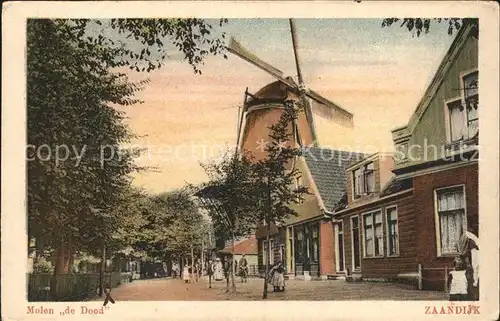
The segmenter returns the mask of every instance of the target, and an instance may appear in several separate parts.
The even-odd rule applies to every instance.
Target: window
[[[314,262],[318,262],[319,252],[318,232],[318,226],[316,225],[312,227],[312,254],[311,261]]]
[[[458,99],[447,103],[449,112],[450,136],[452,142],[460,141],[464,138],[465,134],[465,126],[463,116],[463,106],[461,101],[462,100]]]
[[[395,157],[398,162],[402,162],[408,159],[408,144],[406,141],[405,143],[401,143],[396,146],[396,152],[397,150],[396,157]]]
[[[453,187],[436,190],[437,222],[437,226],[439,229],[439,235],[440,241],[438,254],[455,254],[458,252],[457,243],[460,237],[464,232],[466,223],[464,189],[463,185],[462,186]]]
[[[351,234],[353,253],[353,263],[354,269],[358,269],[361,267],[360,252],[360,246],[359,223],[359,219],[357,216],[351,218]]]
[[[300,176],[295,178],[295,189],[297,190],[304,185],[301,184],[303,184],[302,181],[302,177]],[[303,201],[298,195],[296,201],[298,201],[296,202],[300,204],[303,203]]]
[[[269,258],[267,252],[268,254],[267,249],[267,241],[263,241],[262,243],[263,255],[263,263],[264,265],[268,264]]]
[[[382,215],[381,211],[377,211],[363,215],[364,220],[363,224],[364,232],[364,240],[365,252],[364,250],[365,257],[370,257],[383,256],[383,234],[382,219]]]
[[[399,249],[398,230],[397,207],[391,207],[386,209],[386,213],[387,235],[387,243],[388,255],[393,255],[391,256],[399,255]]]
[[[449,117],[449,122],[450,126],[449,131],[449,135],[451,142],[456,142],[461,140],[474,138],[478,133],[479,128],[478,125],[478,102],[479,98],[478,91],[478,72],[473,72],[462,77],[463,87],[463,99],[461,98],[448,102],[447,105]]]
[[[336,256],[337,268],[338,271],[344,271],[345,267],[344,260],[344,249],[343,228],[343,224],[341,221],[340,223],[336,225],[337,237],[337,251],[338,255]]]
[[[355,199],[359,198],[363,195],[369,194],[374,192],[375,187],[374,170],[373,161],[353,171],[353,175],[354,197]]]
[[[463,77],[464,95],[464,99],[467,112],[467,120],[468,138],[474,138],[478,132],[479,129],[478,124],[478,71],[468,74]]]
[[[304,236],[303,231],[298,229],[294,229],[295,231],[295,246],[294,251],[295,249],[296,262],[299,263],[303,263],[304,257],[303,246],[304,240]]]

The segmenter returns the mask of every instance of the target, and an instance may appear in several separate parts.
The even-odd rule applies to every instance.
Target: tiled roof
[[[255,236],[251,236],[250,238],[235,243],[234,247],[234,254],[239,254],[254,255],[258,254],[257,240]],[[232,246],[228,246],[218,252],[230,254],[233,253],[233,251]]]
[[[402,179],[398,178],[393,178],[385,187],[382,191],[379,197],[383,197],[398,193],[399,192],[409,189],[413,188],[413,179],[411,178]]]
[[[309,148],[305,148],[303,154],[316,186],[324,204],[327,210],[332,211],[337,203],[342,197],[346,188],[347,182],[347,178],[346,169],[352,164],[368,156],[367,154],[350,152],[314,147]]]

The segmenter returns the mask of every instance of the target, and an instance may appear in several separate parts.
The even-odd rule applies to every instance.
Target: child
[[[455,269],[450,272],[448,278],[448,283],[449,301],[468,301],[468,280],[467,280],[465,263],[459,256],[455,260]]]

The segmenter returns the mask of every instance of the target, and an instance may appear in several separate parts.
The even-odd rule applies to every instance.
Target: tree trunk
[[[205,267],[204,252],[204,244],[203,239],[202,237],[201,244],[201,274],[203,277],[203,271]]]
[[[105,243],[104,240],[102,241],[101,256],[100,273],[99,284],[99,296],[102,297],[104,292],[104,279],[105,275],[106,259]]]
[[[270,253],[270,223],[271,219],[269,219],[269,217],[273,217],[272,214],[272,204],[271,187],[271,183],[269,175],[267,177],[268,199],[268,206],[269,210],[268,217],[265,221],[267,224],[267,256],[265,264],[264,286],[263,295],[263,299],[267,299],[268,287],[268,275],[269,271]]]
[[[167,264],[167,268],[166,275],[170,277],[172,274],[172,256],[170,252],[167,252],[165,259]]]
[[[190,276],[191,280],[193,277],[194,271],[195,273],[194,260],[194,250],[192,242],[191,244],[191,272]]]
[[[234,248],[235,244],[234,229],[232,232],[232,245],[231,270],[232,287],[232,291],[235,292],[236,292],[235,279],[235,261]]]
[[[268,289],[268,278],[269,270],[270,254],[271,256],[270,249],[270,226],[268,221],[267,223],[267,239],[266,237],[267,243],[267,252],[265,264],[264,288],[263,293],[263,299],[267,299]]]

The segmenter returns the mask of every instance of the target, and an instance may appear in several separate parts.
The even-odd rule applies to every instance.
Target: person
[[[473,228],[469,227],[465,233],[461,235],[458,244],[458,248],[460,257],[465,263],[468,279],[468,289],[469,299],[476,301],[479,300],[479,239],[473,232]]]
[[[185,283],[189,283],[190,279],[190,266],[187,264],[186,264],[183,269],[183,279]]]
[[[226,292],[230,291],[229,290],[229,278],[231,274],[232,267],[233,261],[232,257],[227,257],[224,262],[224,271],[226,282],[227,288]]]
[[[456,256],[455,261],[455,269],[449,272],[448,281],[448,285],[449,301],[469,301],[468,288],[468,282],[466,272],[466,267],[465,263],[462,258]]]
[[[269,275],[270,279],[270,283],[272,284],[274,293],[275,292],[282,292],[285,290],[284,269],[283,265],[281,261],[280,261],[275,265],[273,266],[271,270]]]
[[[211,288],[211,282],[214,269],[214,266],[212,260],[209,260],[207,268],[207,272],[209,279],[209,288]]]
[[[241,279],[242,284],[243,282],[247,283],[248,275],[248,264],[244,254],[243,254],[239,262],[239,266]]]
[[[195,281],[198,282],[199,276],[200,266],[199,262],[196,262],[194,265],[193,273],[195,277]]]
[[[214,280],[217,281],[222,281],[223,279],[223,273],[222,264],[220,258],[217,258],[215,263],[214,270]]]

